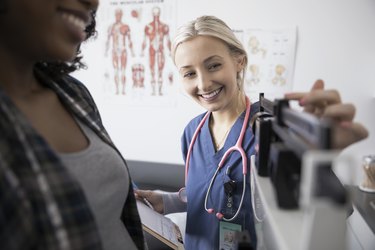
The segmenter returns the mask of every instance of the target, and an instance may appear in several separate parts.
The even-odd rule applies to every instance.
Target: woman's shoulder
[[[191,119],[185,127],[184,131],[186,131],[183,133],[187,133],[192,131],[193,134],[194,132],[204,117],[207,113],[208,112],[203,112],[205,113],[202,113]]]
[[[183,154],[186,154],[191,140],[197,128],[207,112],[206,112],[198,115],[189,121],[187,125],[185,126],[181,139],[181,145]]]
[[[258,112],[260,111],[260,103],[261,102],[257,101],[253,103],[252,102],[250,109],[250,119]]]
[[[191,139],[193,136],[197,128],[207,112],[200,114],[195,117],[189,121],[187,125],[185,126],[182,137],[182,145],[186,144],[185,143],[189,144]]]

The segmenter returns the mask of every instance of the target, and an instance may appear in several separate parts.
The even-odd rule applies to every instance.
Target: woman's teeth
[[[62,13],[62,18],[72,24],[78,28],[83,31],[85,30],[86,26],[84,21],[78,17],[71,14],[66,13]]]
[[[221,92],[221,87],[220,89],[215,90],[207,94],[202,94],[201,96],[205,99],[209,99],[214,97],[219,94],[220,90]]]

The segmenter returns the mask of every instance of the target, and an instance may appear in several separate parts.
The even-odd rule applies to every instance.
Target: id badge
[[[242,230],[242,226],[237,224],[231,223],[230,222],[220,221],[219,228],[220,232],[219,243],[219,249],[222,250],[235,250],[236,244],[236,240],[235,238],[236,232],[241,232]]]

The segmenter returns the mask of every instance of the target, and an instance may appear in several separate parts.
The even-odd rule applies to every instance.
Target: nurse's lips
[[[221,92],[222,88],[220,88],[218,89],[213,91],[209,93],[199,95],[202,97],[207,100],[213,99],[215,97]]]

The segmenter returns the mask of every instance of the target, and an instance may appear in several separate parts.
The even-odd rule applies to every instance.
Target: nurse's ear
[[[237,72],[240,72],[244,69],[245,65],[246,56],[244,55],[237,55],[236,57],[235,55],[235,60]]]

